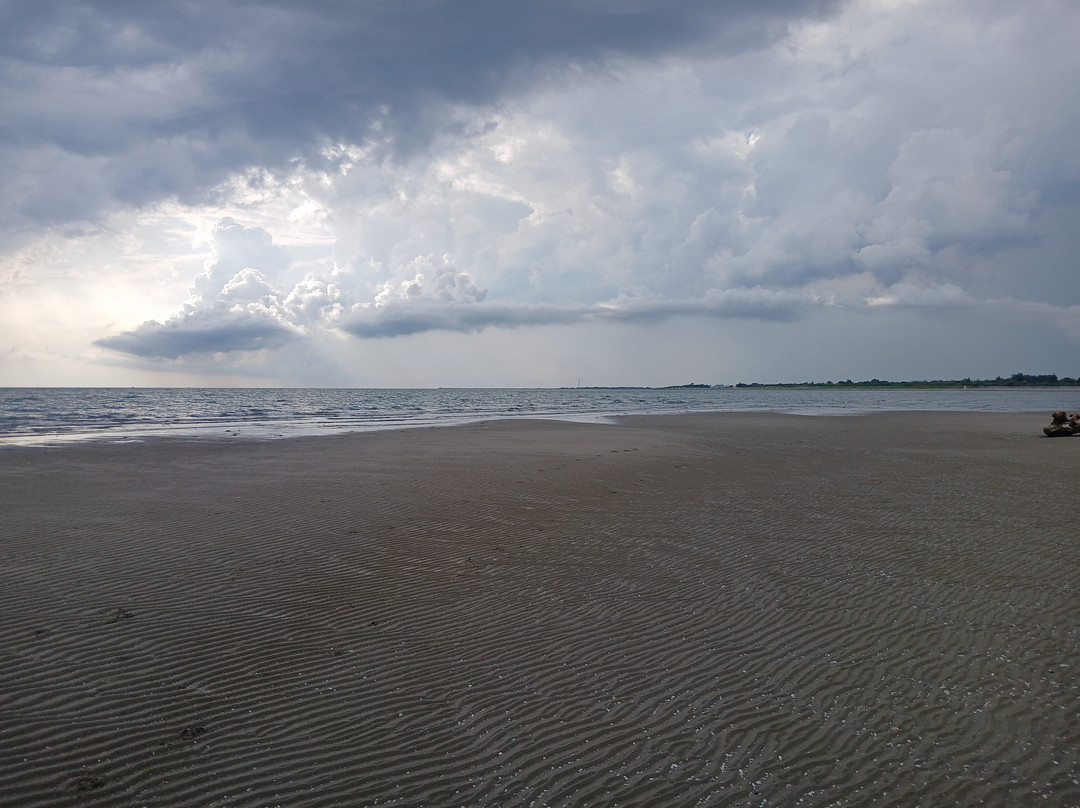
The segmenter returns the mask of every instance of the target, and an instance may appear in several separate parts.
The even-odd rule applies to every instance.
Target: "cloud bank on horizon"
[[[561,383],[584,371],[600,382],[731,381],[756,369],[776,378],[968,376],[1020,371],[1076,373],[1080,299],[1075,269],[1080,239],[1080,151],[1077,147],[1080,7],[1064,0],[1019,4],[987,0],[795,0],[725,3],[691,0],[332,2],[14,2],[0,7],[0,314],[6,323],[0,366],[9,383],[254,380],[316,384]]]

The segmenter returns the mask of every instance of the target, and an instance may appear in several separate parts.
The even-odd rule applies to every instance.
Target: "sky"
[[[1080,4],[1070,0],[335,0],[0,0],[0,386],[179,386],[490,387],[990,378],[1021,372],[1080,377]]]

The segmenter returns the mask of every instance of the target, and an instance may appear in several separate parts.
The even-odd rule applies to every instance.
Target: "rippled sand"
[[[907,414],[842,418],[728,414],[626,419],[614,426],[529,421],[264,443],[163,443],[0,450],[0,804],[7,806],[299,806],[1080,805],[1080,533],[1076,519],[1080,439],[1042,438],[1043,415]]]

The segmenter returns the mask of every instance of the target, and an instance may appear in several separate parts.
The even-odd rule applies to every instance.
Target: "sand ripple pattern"
[[[0,806],[633,806],[1080,805],[1080,542],[1069,507],[1050,507],[1076,463],[1076,446],[1015,435],[1016,417],[967,417],[834,419],[728,415],[636,420],[612,428],[569,424],[506,424],[265,444],[170,444],[3,452],[0,475]]]

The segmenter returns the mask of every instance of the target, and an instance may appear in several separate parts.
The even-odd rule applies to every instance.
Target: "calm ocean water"
[[[387,389],[49,388],[0,388],[0,445],[43,445],[80,440],[132,441],[155,437],[275,438],[395,428],[457,424],[480,420],[529,417],[601,421],[613,415],[710,411],[767,411],[811,415],[838,415],[901,410],[1040,412],[1080,407],[1080,390],[952,390],[948,391],[839,389],[767,390],[721,388],[639,389]]]

